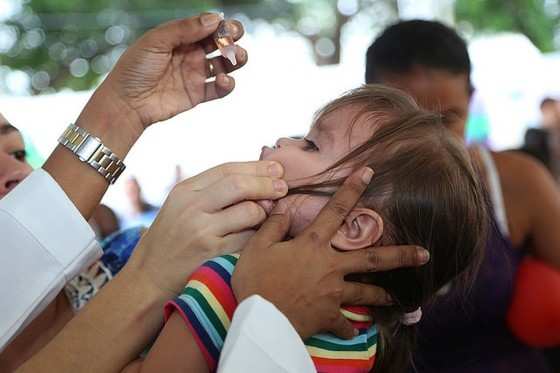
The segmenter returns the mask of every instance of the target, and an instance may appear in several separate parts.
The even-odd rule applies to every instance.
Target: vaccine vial
[[[223,57],[227,58],[233,65],[237,64],[235,53],[235,49],[236,50],[233,38],[232,33],[229,26],[225,21],[221,21],[217,29],[214,34],[214,40],[221,53]]]

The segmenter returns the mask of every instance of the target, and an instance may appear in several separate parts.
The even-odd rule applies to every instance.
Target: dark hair
[[[456,279],[471,280],[481,260],[489,223],[487,197],[465,147],[441,122],[440,115],[420,110],[410,97],[396,89],[374,85],[367,85],[351,91],[329,104],[317,114],[319,118],[347,105],[359,105],[361,109],[353,119],[353,123],[365,116],[375,129],[372,136],[327,170],[368,165],[376,172],[361,199],[361,204],[374,209],[383,217],[384,231],[378,245],[418,245],[426,248],[431,254],[430,262],[421,268],[404,268],[392,271],[354,275],[353,279],[378,285],[387,290],[395,302],[395,306],[374,308],[373,312],[380,331],[380,352],[374,372],[401,372],[409,364],[417,327],[401,325],[400,320],[404,313],[413,311],[430,300],[445,285]],[[295,188],[290,193],[319,194],[327,187],[341,185],[343,178]]]
[[[554,104],[558,101],[550,97],[546,97],[544,98],[543,98],[540,104],[540,108],[541,110],[546,106],[552,104]]]
[[[411,20],[399,22],[387,28],[373,43],[367,50],[366,59],[366,70],[365,77],[366,83],[380,83],[384,73],[400,73],[409,72],[415,65],[443,70],[455,74],[463,74],[467,75],[469,94],[474,90],[470,81],[471,65],[465,41],[451,28],[439,22],[422,20]]]

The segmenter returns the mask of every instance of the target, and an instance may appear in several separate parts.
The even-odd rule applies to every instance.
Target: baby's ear
[[[383,233],[383,221],[380,215],[372,209],[362,208],[356,208],[350,212],[334,237],[331,241],[332,246],[339,250],[349,251],[350,250],[362,249],[374,245],[381,237]]]

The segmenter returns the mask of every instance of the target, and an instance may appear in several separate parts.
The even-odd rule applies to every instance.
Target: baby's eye
[[[319,149],[313,141],[306,139],[304,139],[305,143],[304,150],[307,151],[311,151],[316,152],[314,151],[319,151]]]
[[[27,154],[25,150],[20,150],[16,151],[13,151],[11,155],[16,159],[23,162],[25,161]]]

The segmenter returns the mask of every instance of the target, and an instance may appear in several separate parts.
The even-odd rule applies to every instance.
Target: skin
[[[560,103],[556,101],[552,101],[554,102],[549,102],[545,103],[541,106],[542,120],[542,124],[544,128],[554,130],[560,130]]]
[[[179,292],[186,278],[204,261],[228,251],[242,249],[255,232],[251,229],[263,222],[267,213],[253,200],[274,200],[285,196],[287,189],[281,164],[265,161],[223,165],[181,183],[173,189],[154,223],[137,246],[131,259],[118,276],[110,283],[40,351],[19,368],[18,372],[86,371],[97,372],[119,371],[149,344],[161,328],[161,310],[165,302]],[[234,80],[226,74],[243,66],[247,61],[247,52],[238,46],[236,51],[237,65],[233,66],[221,57],[206,60],[206,54],[216,49],[212,36],[221,20],[216,14],[203,14],[199,16],[170,22],[150,31],[129,48],[103,83],[96,91],[78,119],[76,124],[97,136],[122,159],[146,128],[156,122],[170,118],[199,104],[225,96],[234,89]],[[61,187],[87,221],[106,191],[107,184],[98,174],[59,145],[43,167]],[[379,304],[381,289],[346,285],[333,288],[336,292],[329,302],[322,301],[322,286],[310,291],[323,307],[319,310],[307,310],[305,297],[298,298],[303,302],[294,304],[289,297],[273,299],[279,307],[291,303],[291,308],[300,311],[287,314],[294,325],[306,325],[307,331],[329,330],[348,335],[348,325],[332,323],[332,315],[337,313],[343,301],[349,300],[339,289],[353,289],[354,298],[371,305]],[[361,267],[350,257],[337,258],[328,265],[316,267],[317,277],[324,278],[325,272],[331,273],[330,277],[343,284],[346,270],[360,271],[366,262],[371,264],[371,269],[425,264],[428,257],[426,252],[413,247],[395,247],[388,251],[381,251],[360,257]],[[359,197],[360,192],[343,194],[334,200],[335,206],[353,205]],[[245,290],[264,294],[277,291],[277,286],[264,285]],[[231,22],[235,41],[243,35],[243,27],[237,22]],[[217,79],[207,82],[208,62],[213,64]],[[300,320],[310,317],[322,321],[310,326]],[[353,191],[360,189],[355,182],[348,187]],[[248,265],[246,275],[253,276],[252,266]],[[323,235],[327,230],[326,226],[316,230]],[[295,242],[289,245],[301,249],[301,243]],[[293,279],[303,281],[294,271]],[[266,231],[268,237],[275,232]],[[319,262],[322,256],[315,253]]]
[[[354,148],[362,144],[365,139],[370,137],[374,130],[365,118],[360,118],[350,130],[350,120],[361,107],[349,106],[330,113],[313,125],[306,137],[300,139],[280,138],[273,148],[263,147],[261,160],[280,162],[284,167],[284,178],[290,187],[319,182],[328,178],[349,177],[347,169],[337,170],[324,176],[316,176],[347,154]],[[191,372],[204,373],[208,372],[208,366],[193,336],[178,313],[173,313],[144,361],[135,361],[122,372],[128,373],[139,372]],[[382,235],[383,222],[374,210],[356,207],[337,220],[338,226],[333,227],[330,235],[326,235],[328,247],[322,247],[325,252],[334,251],[333,247],[343,251],[365,249],[375,244]],[[328,202],[327,197],[292,195],[278,200],[275,209],[275,214],[282,212],[280,226],[275,225],[263,227],[264,231],[274,232],[277,240],[281,240],[286,232],[290,237],[301,237],[312,226],[321,224],[313,220],[321,220],[320,213]],[[332,324],[345,323],[337,309],[336,316],[330,315]],[[311,336],[306,329],[307,323],[293,325],[300,329],[305,337]],[[244,289],[236,294],[239,302],[248,296]],[[264,271],[259,277],[264,281],[270,275]],[[310,263],[298,254],[297,262]],[[289,306],[280,308],[287,314],[291,314]],[[389,301],[386,297],[377,301],[388,305]],[[286,268],[293,264],[286,263]],[[292,257],[289,262],[294,262]]]
[[[26,161],[25,156],[26,156],[25,147],[22,136],[18,130],[10,124],[4,116],[0,113],[0,199],[2,198],[20,182],[31,173],[32,169]]]
[[[520,248],[527,244],[527,248],[540,259],[560,269],[560,232],[557,228],[557,223],[560,219],[560,195],[551,174],[541,165],[523,154],[513,151],[491,152],[497,168],[501,184],[510,234],[510,240],[515,248]],[[446,124],[454,133],[463,138],[467,119],[470,99],[468,87],[468,77],[464,74],[453,74],[445,71],[417,66],[409,72],[394,74],[387,74],[381,78],[381,83],[398,88],[412,95],[424,108],[442,113],[446,118]],[[473,150],[473,157],[481,166],[479,154]]]
[[[285,171],[284,177],[290,188],[325,181],[329,179],[348,176],[349,171],[344,169],[326,173],[325,175],[313,177],[327,169],[338,160],[350,152],[350,150],[362,144],[364,139],[368,138],[373,134],[373,130],[364,118],[360,118],[350,132],[348,126],[340,126],[357,113],[359,107],[347,107],[328,114],[312,126],[308,134],[303,138],[296,139],[290,138],[282,138],[278,140],[273,148],[263,147],[260,159],[279,162],[284,165]],[[315,196],[301,195],[292,195],[278,201],[276,208],[282,211],[289,211],[292,222],[289,233],[293,238],[301,233],[314,219],[327,202],[328,198]]]
[[[18,370],[25,372],[74,371],[110,371],[119,369],[139,353],[160,328],[160,309],[164,302],[190,272],[205,260],[220,254],[226,247],[240,249],[254,232],[250,228],[262,222],[267,214],[255,203],[244,203],[245,199],[276,199],[280,193],[273,186],[273,181],[282,178],[281,165],[264,162],[260,164],[223,165],[195,179],[199,185],[195,199],[203,200],[216,190],[205,190],[203,183],[209,180],[217,184],[231,183],[236,176],[244,182],[238,189],[230,189],[228,205],[213,205],[212,213],[235,211],[237,224],[234,230],[227,226],[230,216],[225,213],[214,217],[215,230],[200,230],[200,215],[208,216],[206,208],[193,207],[193,203],[181,211],[170,208],[158,219],[166,221],[163,228],[153,229],[136,249],[135,256],[116,279],[77,317],[71,320],[58,334],[43,330],[39,333],[23,332],[34,340],[43,333],[49,338],[56,335],[50,343]],[[148,126],[190,109],[201,103],[225,96],[234,89],[234,80],[226,74],[243,66],[247,61],[247,51],[237,46],[238,65],[234,67],[220,56],[208,61],[205,55],[214,49],[211,36],[221,19],[213,13],[170,22],[150,31],[126,51],[114,69],[94,94],[75,123],[98,137],[122,160]],[[54,151],[43,167],[63,190],[86,220],[90,218],[108,186],[105,180],[60,145]],[[195,198],[186,187],[177,187],[171,197],[171,205],[182,206],[181,201]],[[243,35],[243,27],[237,21],[228,21],[236,41]],[[213,63],[216,77],[207,82],[207,64]],[[184,225],[171,234],[171,227],[179,221]],[[50,307],[42,320],[52,320]],[[131,310],[125,305],[136,304]],[[10,157],[9,161],[22,167]]]

